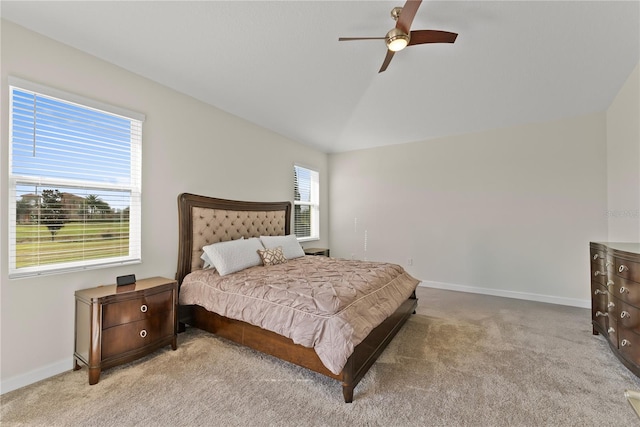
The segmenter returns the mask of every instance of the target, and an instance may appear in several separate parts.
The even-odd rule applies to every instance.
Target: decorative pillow
[[[258,253],[262,261],[265,266],[281,264],[287,262],[287,258],[285,257],[281,246],[270,249],[258,250]]]
[[[296,235],[292,234],[284,236],[261,236],[260,239],[265,248],[269,249],[273,249],[281,246],[285,257],[288,259],[292,259],[304,256],[304,251],[297,239]]]
[[[249,267],[261,265],[262,261],[256,250],[264,249],[259,238],[251,238],[249,239],[241,239],[217,243],[203,247],[203,251],[205,252],[213,266],[218,272],[222,276],[245,269]]]

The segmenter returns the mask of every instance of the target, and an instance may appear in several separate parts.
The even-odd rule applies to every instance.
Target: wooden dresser
[[[75,291],[75,337],[74,370],[80,369],[80,363],[86,365],[89,371],[89,384],[96,384],[99,380],[101,370],[137,359],[163,346],[170,344],[174,351],[177,347],[177,284],[175,280],[158,277],[139,280],[134,284],[123,286],[109,285]]]
[[[607,338],[610,348],[623,364],[635,374],[640,376],[640,243],[601,243],[591,242],[590,247],[592,314],[593,334],[602,334]]]

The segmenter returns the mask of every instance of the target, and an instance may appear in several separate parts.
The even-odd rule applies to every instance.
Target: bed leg
[[[352,403],[353,399],[353,397],[354,387],[352,386],[343,385],[343,394],[345,403]]]

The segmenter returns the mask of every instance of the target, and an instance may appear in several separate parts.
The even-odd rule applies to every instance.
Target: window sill
[[[321,239],[318,237],[303,237],[301,238],[297,238],[298,242],[301,243],[314,241],[318,241]]]

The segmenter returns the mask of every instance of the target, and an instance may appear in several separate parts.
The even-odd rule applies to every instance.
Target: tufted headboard
[[[250,237],[286,235],[290,234],[291,202],[249,202],[220,199],[186,193],[178,195],[179,242],[178,255],[178,267],[176,275],[176,279],[180,285],[184,277],[193,270],[201,269],[203,265],[201,258],[203,246],[214,243]]]

